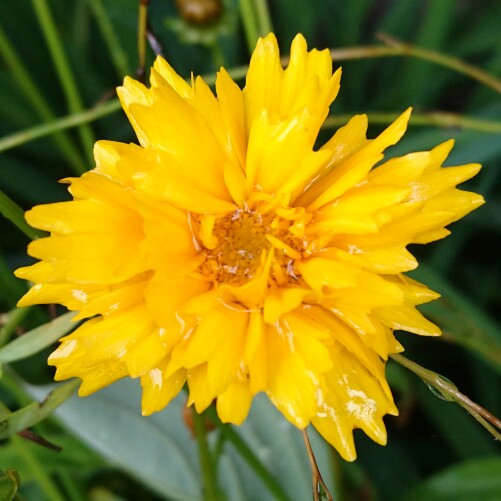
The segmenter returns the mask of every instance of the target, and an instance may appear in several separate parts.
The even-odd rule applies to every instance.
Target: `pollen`
[[[206,259],[200,270],[204,276],[219,284],[226,283],[234,285],[241,285],[251,280],[260,272],[269,251],[274,247],[274,270],[280,269],[277,275],[297,278],[291,269],[294,258],[300,258],[302,250],[307,246],[304,240],[291,234],[292,222],[271,212],[263,214],[258,211],[240,209],[215,221],[211,235],[216,243],[213,249],[203,248]]]

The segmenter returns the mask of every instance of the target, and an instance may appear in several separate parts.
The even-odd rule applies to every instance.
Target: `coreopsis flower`
[[[367,116],[356,115],[319,148],[314,147],[319,130],[339,89],[340,69],[333,73],[329,51],[309,51],[301,34],[294,39],[287,69],[281,67],[276,39],[272,34],[259,41],[250,61],[245,87],[242,91],[223,68],[217,75],[216,96],[199,76],[188,84],[159,56],[151,70],[150,88],[128,77],[117,91],[140,145],[99,140],[95,147],[96,168],[78,178],[66,178],[73,201],[37,206],[25,214],[30,225],[50,232],[50,236],[30,243],[29,254],[41,261],[17,271],[18,276],[36,283],[18,304],[61,303],[87,321],[63,339],[48,361],[57,368],[56,380],[81,377],[80,395],[87,395],[124,377],[140,378],[143,391],[142,410],[146,416],[165,407],[187,382],[189,401],[200,413],[215,401],[221,421],[239,424],[246,418],[253,396],[263,391],[286,418],[300,429],[312,424],[348,461],[356,457],[352,431],[358,427],[379,444],[387,442],[383,416],[397,413],[385,375],[385,360],[403,349],[394,336],[394,329],[432,337],[440,334],[439,328],[421,315],[415,307],[439,296],[403,274],[419,265],[406,246],[431,242],[450,234],[444,227],[484,203],[480,195],[458,190],[454,186],[479,172],[476,164],[442,168],[453,142],[383,162],[383,151],[403,137],[411,110],[407,110],[374,140],[366,139]]]

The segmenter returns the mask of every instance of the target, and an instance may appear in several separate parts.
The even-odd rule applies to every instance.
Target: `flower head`
[[[386,443],[383,415],[397,413],[385,376],[385,359],[403,349],[392,333],[397,329],[423,335],[439,335],[440,330],[417,311],[416,305],[438,298],[438,294],[402,274],[417,267],[417,261],[406,248],[410,243],[426,243],[448,236],[447,226],[483,203],[481,196],[454,188],[477,173],[479,164],[442,168],[453,142],[381,163],[384,150],[398,141],[405,131],[410,109],[373,140],[366,139],[367,116],[356,115],[317,150],[314,145],[320,128],[339,89],[340,69],[333,74],[329,51],[307,51],[305,39],[299,34],[292,43],[289,66],[282,70],[276,39],[271,34],[258,42],[250,63],[245,87],[242,91],[223,68],[217,75],[216,96],[199,76],[188,84],[159,56],[152,69],[150,89],[128,77],[117,92],[141,145],[102,141],[95,145],[96,168],[80,177],[66,179],[73,201],[38,206],[27,212],[28,223],[52,234],[29,244],[29,254],[41,261],[17,271],[17,275],[37,284],[19,301],[21,306],[36,303],[61,303],[87,321],[62,341],[48,362],[57,367],[56,379],[81,377],[80,395],[89,394],[125,376],[140,378],[143,389],[142,409],[146,415],[164,408],[187,382],[190,402],[200,413],[215,400],[221,420],[238,424],[246,418],[254,394],[264,391],[286,418],[301,429],[311,423],[348,461],[355,458],[352,430],[361,427],[376,443]]]

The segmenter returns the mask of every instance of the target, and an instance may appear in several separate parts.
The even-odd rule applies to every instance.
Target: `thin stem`
[[[225,65],[225,57],[218,40],[217,39],[211,44],[210,48],[214,65],[217,71],[218,70],[222,67],[226,66]]]
[[[30,472],[43,490],[50,501],[66,501],[44,466],[32,452],[29,445],[21,438],[16,436],[12,436],[11,439],[19,455],[22,459]]]
[[[70,112],[75,113],[82,111],[84,108],[78,89],[64,50],[62,40],[58,33],[46,0],[31,0],[37,15],[39,23],[49,49],[53,62],[64,92]],[[89,164],[93,163],[92,151],[95,140],[91,128],[87,125],[81,124],[78,131],[83,148],[88,160]]]
[[[98,24],[100,30],[105,41],[118,76],[120,80],[129,73],[129,65],[126,53],[123,49],[114,30],[113,26],[101,0],[90,0],[89,4]]]
[[[259,28],[258,23],[255,12],[253,6],[252,0],[239,0],[240,11],[245,34],[249,53],[252,53],[255,47],[257,41],[259,37]]]
[[[409,56],[424,60],[448,68],[465,75],[491,88],[501,94],[501,81],[489,73],[472,64],[466,63],[460,59],[434,51],[402,43],[387,35],[380,35],[379,37],[392,46],[382,46],[378,45],[349,47],[337,49],[333,49],[329,52],[334,62],[340,61],[386,57],[405,57]],[[287,62],[289,58],[283,58],[281,62]]]
[[[410,370],[420,377],[425,383],[434,388],[447,400],[454,401],[460,405],[472,415],[498,440],[501,440],[501,436],[492,426],[485,427],[485,420],[497,429],[501,430],[501,420],[459,391],[455,385],[448,381],[441,375],[430,370],[426,369],[412,361],[399,354],[390,356],[396,362]],[[482,419],[477,419],[478,415]]]
[[[267,0],[254,0],[255,10],[257,18],[257,22],[260,36],[264,37],[269,33],[273,31],[272,23]]]
[[[32,240],[44,235],[27,224],[24,218],[24,210],[20,207],[4,193],[0,189],[0,213],[9,220],[21,231]]]
[[[281,486],[262,463],[252,450],[236,431],[229,425],[222,424],[218,427],[225,436],[232,444],[241,456],[254,471],[266,486],[275,499],[282,501],[289,501],[289,498]]]
[[[86,111],[57,119],[50,123],[23,130],[0,139],[0,152],[54,132],[90,122],[101,117],[108,115],[119,110],[120,105],[117,99],[106,104]],[[432,126],[436,125],[450,127],[457,127],[491,133],[501,133],[501,122],[489,120],[481,120],[454,114],[441,112],[432,113],[414,113],[411,119],[411,124],[422,126]],[[408,51],[405,55],[400,48],[380,46],[366,46],[331,50],[331,55],[335,61],[348,60],[377,57],[410,55],[416,57],[423,57],[412,51]],[[394,120],[397,115],[382,113],[370,114],[370,118],[373,123],[388,123]],[[324,127],[332,127],[344,124],[352,116],[344,115],[329,117],[324,124]],[[244,78],[248,70],[248,66],[240,66],[227,70],[234,80],[239,80]],[[201,76],[209,86],[215,83],[215,74]],[[473,78],[473,74],[462,71],[460,67],[443,64]],[[282,58],[282,64],[287,65],[288,58]],[[441,61],[448,60],[448,56],[443,56]],[[494,80],[501,86],[501,82],[495,79]]]
[[[203,416],[197,413],[197,412],[193,405],[192,410],[195,436],[197,441],[201,469],[203,480],[205,499],[207,501],[218,501],[218,491],[214,463],[208,446],[206,430]]]
[[[307,433],[306,429],[301,430],[302,435],[305,445],[312,472],[312,489],[313,497],[314,501],[320,501],[320,496],[323,490],[323,492],[329,501],[333,501],[333,498],[324,481],[321,474],[314,455]]]
[[[105,104],[98,106],[82,112],[72,114],[58,119],[48,123],[25,129],[21,131],[4,137],[0,139],[0,152],[2,152],[41,137],[45,136],[60,130],[66,129],[90,122],[97,119],[110,114],[119,110],[121,106],[117,98]]]
[[[465,62],[458,58],[427,49],[406,44],[387,34],[381,33],[378,37],[385,43],[398,51],[402,56],[410,55],[451,69],[468,76],[480,82],[496,91],[497,93],[501,94],[501,81],[478,67]]]
[[[472,118],[453,113],[436,111],[437,112],[412,113],[409,123],[412,126],[435,126],[453,128],[458,128],[496,134],[501,134],[501,121],[487,120]],[[400,113],[391,113],[376,112],[368,114],[370,124],[389,124],[396,120]],[[354,115],[352,114],[328,116],[321,128],[331,128],[343,125]]]
[[[156,56],[162,56],[163,58],[164,51],[162,45],[162,44],[155,34],[153,32],[149,26],[147,24],[146,35],[147,39],[151,49],[155,55]]]
[[[54,114],[28,72],[21,62],[21,58],[19,57],[2,29],[0,27],[0,54],[3,57],[17,84],[41,119],[45,121],[49,121],[55,118]],[[78,150],[69,138],[64,134],[59,133],[54,135],[54,141],[64,155],[74,171],[79,174],[84,172],[85,168]]]
[[[138,45],[138,74],[141,80],[144,80],[145,70],[146,48],[148,16],[148,8],[151,0],[139,0],[138,30],[138,37],[137,41]]]

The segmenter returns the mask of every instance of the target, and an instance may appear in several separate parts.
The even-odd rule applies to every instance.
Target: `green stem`
[[[412,113],[409,123],[412,126],[434,126],[452,128],[454,127],[488,133],[501,134],[501,121],[487,120],[473,118],[447,112],[438,112]],[[381,124],[385,125],[391,123],[396,120],[400,113],[383,113],[376,112],[367,114],[370,124]],[[353,117],[353,114],[343,114],[343,115],[328,116],[321,128],[332,128],[341,126],[347,123],[348,120]]]
[[[53,133],[60,130],[66,129],[90,122],[97,119],[110,114],[119,110],[121,106],[117,98],[105,104],[95,107],[88,110],[73,114],[60,118],[48,123],[33,127],[24,130],[4,137],[0,139],[0,152],[5,151],[33,140]]]
[[[39,23],[47,44],[57,73],[64,91],[70,112],[75,113],[82,111],[84,108],[74,77],[64,51],[62,40],[58,33],[46,0],[31,0],[37,15]],[[78,132],[89,164],[93,163],[92,151],[95,140],[91,128],[87,125],[82,124],[79,128]]]
[[[123,49],[114,30],[113,26],[101,0],[90,0],[89,4],[98,24],[100,30],[107,46],[118,76],[120,80],[129,73],[129,65],[126,53]]]
[[[197,413],[193,405],[192,412],[195,435],[197,441],[200,461],[200,464],[203,480],[205,501],[215,501],[219,500],[215,466],[208,446],[206,429],[205,428],[204,417]]]
[[[257,22],[260,36],[264,37],[265,36],[270,33],[273,32],[273,28],[267,0],[254,0],[256,16],[257,16]]]
[[[467,76],[491,88],[501,95],[501,81],[489,73],[472,64],[466,63],[458,58],[434,51],[402,43],[387,35],[379,35],[382,40],[391,46],[371,45],[373,46],[357,46],[330,50],[331,57],[334,62],[340,61],[386,57],[407,57],[409,56],[424,60],[450,69]],[[287,62],[288,58],[283,58],[283,62]]]
[[[216,70],[219,70],[220,68],[225,66],[225,58],[218,39],[216,39],[210,46],[212,57]]]
[[[117,99],[108,103],[83,112],[73,114],[57,119],[52,122],[31,128],[3,137],[0,141],[0,152],[54,132],[90,122],[119,110],[120,105]],[[426,114],[414,113],[410,125],[458,127],[492,133],[501,133],[501,123],[497,121],[476,119],[449,113],[435,112]],[[398,56],[408,55],[422,58],[424,49],[414,52],[412,47],[408,46],[407,54],[403,52],[401,48],[378,46],[367,46],[331,50],[331,54],[334,60],[350,60],[375,57]],[[460,61],[440,54],[440,64],[456,70],[480,81],[487,85],[486,80],[491,83],[490,87],[501,90],[501,82],[479,69],[465,64],[450,64],[449,60]],[[370,114],[370,119],[375,123],[388,123],[394,120],[397,115],[382,113]],[[244,79],[249,66],[240,66],[227,70],[234,80]],[[329,117],[323,127],[332,127],[344,124],[351,116],[343,115],[335,117]],[[215,83],[215,74],[202,76],[209,86]],[[282,62],[285,66],[289,58],[283,58]],[[474,69],[473,72],[465,70],[465,66]],[[477,78],[479,74],[484,76]]]
[[[501,420],[476,403],[471,400],[465,395],[458,390],[456,386],[437,373],[424,368],[412,361],[399,354],[391,355],[393,360],[410,370],[420,377],[429,387],[434,388],[443,399],[456,402],[468,412],[498,440],[501,440]]]
[[[219,426],[220,431],[224,434],[227,440],[230,441],[237,451],[266,486],[275,499],[281,501],[290,501],[290,499],[281,486],[262,463],[252,450],[231,425],[221,424]],[[211,420],[216,418],[214,411],[211,415]]]
[[[49,474],[47,473],[46,469],[32,452],[29,445],[20,437],[16,436],[12,436],[11,439],[18,453],[33,476],[45,493],[48,499],[52,501],[67,501],[63,496]]]
[[[147,29],[148,9],[149,4],[151,0],[139,0],[138,32],[138,59],[139,69],[138,69],[140,77],[144,77],[145,68],[146,52]]]
[[[386,34],[380,34],[379,38],[385,43],[398,51],[400,55],[406,56],[408,55],[434,63],[438,65],[443,66],[468,76],[495,90],[497,93],[501,94],[501,81],[496,78],[492,75],[476,66],[467,63],[458,58],[420,47],[410,45],[402,42]]]
[[[258,23],[254,9],[252,0],[239,0],[240,11],[242,20],[247,43],[249,53],[252,53],[256,45],[256,43],[259,37],[259,28]]]
[[[22,64],[20,59],[2,29],[0,27],[0,52],[13,76],[17,84],[40,117],[45,121],[49,121],[55,118],[55,116],[28,72]],[[82,173],[85,169],[81,156],[77,149],[70,139],[65,134],[59,133],[54,136],[54,140],[60,150],[65,156],[68,162],[76,173]]]
[[[21,231],[32,240],[38,238],[43,235],[43,234],[29,226],[24,219],[24,210],[20,207],[4,193],[0,189],[0,213],[9,220]]]

